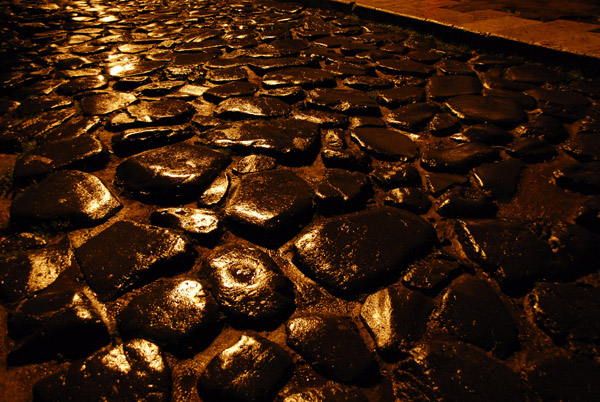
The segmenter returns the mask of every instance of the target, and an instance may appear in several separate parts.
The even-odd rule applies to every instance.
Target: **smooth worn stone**
[[[424,175],[424,183],[427,190],[435,196],[438,196],[442,193],[448,189],[458,185],[463,185],[469,181],[467,177],[463,175],[456,174],[450,173],[428,173]]]
[[[275,169],[276,165],[276,159],[265,155],[249,155],[239,160],[234,170],[239,174],[243,174],[261,172]]]
[[[136,88],[136,92],[145,96],[156,97],[160,97],[164,96],[177,89],[183,86],[187,82],[183,81],[158,81],[141,86]]]
[[[376,93],[376,100],[381,104],[389,108],[396,108],[401,105],[410,103],[421,102],[425,100],[425,91],[423,88],[416,86],[402,86],[389,89],[381,90]]]
[[[201,194],[198,199],[198,206],[205,207],[209,207],[214,206],[218,204],[223,201],[229,189],[230,185],[230,176],[226,173],[222,173],[213,180],[213,181]]]
[[[318,124],[321,128],[340,127],[344,127],[348,126],[349,122],[348,117],[343,114],[323,111],[315,110],[294,110],[291,115],[292,118],[299,120],[303,120]]]
[[[371,166],[370,158],[364,153],[353,150],[334,148],[324,148],[321,153],[321,158],[324,164],[328,168],[336,168],[354,171],[366,172],[370,170]]]
[[[359,380],[370,373],[371,375],[378,370],[376,361],[359,334],[355,324],[346,317],[321,314],[309,314],[305,313],[292,318],[286,323],[287,344],[298,353],[318,372],[336,381],[343,382],[353,382]]]
[[[442,56],[442,53],[435,50],[412,50],[405,54],[405,56],[412,60],[427,64],[432,64],[440,60]]]
[[[430,120],[427,126],[427,131],[431,134],[438,137],[450,135],[458,130],[460,126],[460,122],[458,118],[451,114],[447,113],[438,113]]]
[[[230,119],[267,118],[282,117],[287,115],[291,112],[291,107],[287,103],[276,98],[262,97],[245,97],[232,97],[218,104],[214,112],[216,117]]]
[[[594,98],[598,98],[600,95],[600,80],[596,79],[583,79],[572,84],[572,88],[577,91],[581,92]]]
[[[405,58],[396,58],[392,59],[385,59],[376,61],[377,68],[385,72],[395,74],[408,75],[420,77],[426,77],[430,76],[433,70],[431,67],[425,64]]]
[[[532,110],[536,108],[537,104],[536,99],[530,96],[520,92],[517,92],[504,89],[491,89],[483,88],[483,96],[488,96],[504,98],[510,99],[514,101],[526,110]]]
[[[315,190],[315,194],[320,207],[325,210],[341,210],[347,207],[357,206],[360,202],[365,200],[365,197],[370,189],[368,178],[365,174],[357,172],[350,172],[340,169],[327,169],[322,180],[318,182]]]
[[[28,232],[22,232],[0,237],[0,254],[2,258],[11,256],[9,254],[18,251],[23,251],[37,249],[44,247],[48,245],[48,241],[39,235]]]
[[[258,97],[259,96],[276,98],[286,102],[292,104],[304,99],[305,97],[305,93],[303,89],[299,86],[292,86],[290,87],[282,87],[267,89],[262,90],[257,92]]]
[[[59,96],[53,95],[48,96],[40,97],[32,97],[22,102],[18,108],[16,113],[23,115],[28,115],[37,114],[46,111],[60,109],[71,105],[74,103],[71,99]]]
[[[498,145],[505,145],[513,141],[514,137],[512,133],[492,124],[484,123],[482,124],[470,125],[462,132],[451,137],[454,140],[461,142],[478,142],[489,146]]]
[[[356,76],[349,77],[343,80],[343,84],[348,87],[360,90],[364,90],[368,91],[373,90],[388,88],[394,85],[390,80],[385,78],[360,75]]]
[[[260,59],[251,59],[247,61],[247,65],[255,71],[259,75],[263,75],[271,71],[282,69],[301,67],[314,67],[318,65],[315,59],[311,57],[299,56],[301,57],[284,57]]]
[[[93,137],[89,136],[80,136],[72,139],[67,139],[59,141],[46,143],[26,153],[15,162],[13,177],[14,183],[22,183],[45,177],[53,171],[67,169],[77,169],[87,171],[96,170],[105,166],[109,158],[108,150],[100,141]]]
[[[208,401],[232,401],[257,402],[272,399],[288,377],[293,369],[293,362],[285,350],[275,343],[256,335],[247,335],[243,334],[237,343],[214,356],[200,375],[197,385],[198,391],[202,398]]]
[[[320,69],[304,67],[294,67],[270,72],[264,75],[262,81],[263,86],[268,87],[300,86],[306,88],[324,87],[335,86],[335,78],[329,73]]]
[[[600,313],[600,289],[592,287],[579,285],[572,283],[550,283],[546,284],[538,284],[528,296],[526,305],[536,324],[546,332],[559,344],[567,342],[577,342],[597,344],[600,339],[600,330],[597,318]]]
[[[232,97],[245,97],[252,96],[258,89],[256,85],[252,83],[243,81],[239,81],[235,82],[230,82],[225,84],[212,87],[206,90],[203,94],[203,98],[210,102],[218,103]]]
[[[481,123],[488,123],[500,125],[513,125],[519,123],[525,119],[526,115],[521,106],[511,99],[498,97],[470,95],[462,95],[450,99],[444,104],[461,119]]]
[[[192,127],[198,132],[203,132],[211,128],[216,127],[225,123],[225,121],[221,119],[211,116],[203,116],[197,114],[192,118],[191,123]]]
[[[482,189],[486,194],[495,199],[506,199],[513,196],[517,192],[518,181],[523,167],[523,163],[515,159],[508,159],[492,163],[485,163],[473,169],[473,177],[475,181]]]
[[[214,294],[221,307],[230,315],[242,320],[275,320],[292,311],[294,307],[294,298],[293,285],[281,272],[278,266],[270,256],[258,248],[236,244],[229,244],[215,248],[207,258],[207,265],[210,269]]]
[[[74,228],[94,226],[104,221],[115,214],[121,209],[122,205],[110,189],[96,176],[78,171],[67,170],[56,172],[37,184],[27,189],[13,200],[10,210],[10,223],[16,226],[32,226],[47,225],[56,229],[65,228]]]
[[[399,165],[381,165],[374,169],[371,176],[375,181],[378,184],[386,188],[391,188],[407,186],[418,186],[422,184],[420,174],[417,168],[411,165],[405,164]]]
[[[195,252],[189,240],[181,235],[165,229],[126,221],[118,221],[88,240],[75,250],[75,255],[88,284],[98,295],[102,301],[112,300],[130,290],[140,286],[157,277],[169,275],[189,269],[194,264]]]
[[[456,60],[449,58],[443,58],[440,62],[435,64],[435,67],[440,71],[445,74],[471,75],[476,74],[472,67],[468,64],[462,61]]]
[[[441,216],[448,218],[474,218],[493,217],[497,211],[497,206],[483,193],[472,189],[457,188],[451,189],[436,200],[436,205],[435,210]]]
[[[385,355],[391,355],[409,351],[415,342],[419,340],[425,331],[429,316],[434,307],[433,300],[419,292],[411,290],[403,286],[394,286],[379,291],[368,296],[361,308],[360,317],[365,324],[374,341],[378,352]]]
[[[372,72],[372,69],[356,63],[340,61],[336,61],[330,64],[327,64],[321,69],[325,72],[329,73],[338,78],[342,79],[346,77],[364,75]]]
[[[170,208],[162,208],[151,213],[150,217],[150,221],[152,225],[173,229],[180,230],[196,239],[206,241],[214,240],[221,231],[221,223],[218,214],[212,210],[180,207],[174,207]]]
[[[136,101],[137,99],[134,95],[122,92],[113,92],[111,93],[103,93],[86,96],[80,102],[80,106],[83,113],[87,115],[105,115],[125,107]]]
[[[146,127],[129,129],[112,136],[111,141],[112,150],[117,156],[125,157],[151,149],[157,148],[188,139],[195,133],[186,126],[171,126],[169,127]]]
[[[382,207],[351,214],[339,216],[314,223],[303,231],[294,242],[294,253],[299,266],[305,273],[330,290],[347,296],[366,291],[390,278],[406,269],[409,262],[420,254],[427,251],[437,240],[433,227],[423,219],[407,211],[389,207]]]
[[[427,89],[429,97],[435,99],[442,99],[462,95],[471,95],[480,94],[482,89],[481,81],[475,76],[465,75],[438,75],[430,78],[428,82]]]
[[[317,388],[309,388],[296,391],[285,396],[282,400],[282,402],[315,402],[320,401],[353,402],[368,402],[368,399],[360,389],[347,387],[339,384],[329,385]]]
[[[200,141],[216,147],[239,149],[246,149],[272,155],[279,159],[290,161],[303,157],[310,153],[316,143],[319,136],[319,126],[312,122],[295,119],[278,119],[265,121],[246,121],[236,122],[216,127],[205,132],[200,137]]]
[[[587,162],[589,163],[576,164],[572,164],[553,172],[556,184],[565,189],[579,192],[585,194],[596,194],[600,193],[600,162]]]
[[[142,76],[129,76],[120,78],[112,87],[121,91],[125,91],[132,90],[142,85],[147,84],[151,82],[150,77],[144,75]]]
[[[425,192],[419,188],[403,187],[405,188],[395,188],[386,192],[384,199],[384,204],[405,209],[416,214],[425,214],[431,207],[431,202]]]
[[[96,116],[92,117],[77,116],[72,118],[50,131],[45,136],[46,141],[57,141],[75,138],[89,134],[101,125],[101,118]]]
[[[521,225],[504,221],[482,220],[472,221],[458,221],[455,229],[462,247],[468,258],[480,264],[484,270],[492,274],[498,282],[502,290],[506,293],[518,293],[530,287],[534,281],[553,277],[566,269],[564,265],[548,244],[527,228]]]
[[[554,83],[565,81],[568,77],[567,75],[542,65],[532,64],[528,64],[524,65],[510,67],[506,72],[506,78],[512,80],[535,84]]]
[[[518,347],[518,332],[514,321],[505,305],[488,282],[469,275],[464,275],[453,281],[443,294],[441,303],[434,315],[434,319],[444,328],[460,340],[473,344],[491,352],[497,357],[506,358]],[[466,321],[464,317],[470,317]]]
[[[395,130],[388,129],[364,127],[365,128],[357,128],[352,131],[352,137],[363,149],[377,158],[406,161],[415,159],[419,154],[419,147],[409,137]]]
[[[305,103],[309,107],[325,109],[335,112],[340,112],[349,115],[373,115],[377,116],[381,114],[379,107],[376,101],[367,94],[361,91],[356,90],[336,89],[318,89],[308,93]]]
[[[424,151],[421,158],[421,164],[427,169],[433,171],[458,172],[465,172],[485,162],[489,162],[498,158],[499,154],[497,150],[481,143],[469,142],[464,144],[459,145],[449,148],[443,148]]]
[[[575,356],[550,356],[542,354],[535,359],[527,362],[527,369],[525,373],[528,382],[541,400],[570,400],[577,402],[593,401],[600,398],[600,387],[596,379],[600,374],[600,365],[591,359]]]
[[[415,103],[402,106],[391,111],[385,118],[386,122],[401,129],[413,132],[425,125],[439,109],[437,105],[430,103]]]
[[[548,115],[569,120],[574,120],[583,117],[590,103],[587,98],[579,94],[572,92],[539,88],[528,90],[524,94],[534,97],[537,101],[543,112]]]
[[[61,277],[48,287],[34,296],[21,302],[8,320],[9,335],[16,340],[15,349],[10,351],[8,358],[9,364],[29,364],[62,358],[80,358],[109,343],[110,339],[109,331],[102,319],[102,314],[79,282]]]
[[[140,290],[117,315],[117,323],[120,333],[128,339],[141,338],[149,340],[177,353],[197,350],[208,345],[220,330],[218,305],[205,284],[191,277],[179,277],[156,281]]]
[[[74,95],[83,92],[107,88],[108,82],[103,75],[94,75],[92,76],[87,76],[75,78],[63,84],[58,88],[58,92],[67,95]]]
[[[509,155],[521,160],[526,163],[537,163],[547,161],[557,155],[557,152],[554,146],[543,140],[535,138],[526,138],[514,142],[506,151]]]
[[[573,157],[580,161],[596,161],[600,160],[600,129],[599,132],[581,134],[577,133],[570,137],[561,148],[566,152]]]
[[[168,402],[171,397],[171,374],[166,360],[160,348],[151,342],[141,339],[135,339],[100,351],[82,361],[78,361],[54,374],[44,378],[35,384],[34,389],[35,400],[40,402],[73,401],[85,400],[90,401],[110,400],[128,402],[143,400],[159,402]]]
[[[498,362],[477,349],[458,342],[452,343],[439,340],[432,340],[421,344],[411,351],[414,358],[415,368],[412,369],[417,377],[438,395],[434,400],[442,396],[449,400],[474,402],[479,401],[501,402],[507,400],[523,402],[527,400],[527,390],[519,375],[503,364]]]
[[[214,39],[196,40],[184,43],[175,49],[176,52],[200,52],[207,51],[212,49],[216,49],[223,48],[227,45],[226,41],[220,38],[216,38]]]
[[[164,199],[174,199],[191,195],[197,195],[230,163],[230,157],[223,153],[204,147],[192,145],[185,143],[179,143],[143,152],[127,159],[117,166],[116,173],[116,179],[124,185],[129,190],[139,195]]]
[[[184,101],[176,99],[167,99],[169,98],[155,101],[145,101],[138,104],[132,105],[127,108],[127,113],[135,120],[134,124],[142,126],[171,125],[186,122],[194,115],[195,109],[188,103]]]
[[[248,79],[248,73],[244,68],[240,67],[229,67],[226,68],[211,70],[207,73],[206,78],[210,81],[215,83],[219,83],[235,81],[244,81]]]
[[[312,190],[308,184],[289,170],[276,170],[249,174],[242,176],[236,188],[227,201],[225,208],[225,215],[229,224],[251,238],[260,242],[281,241],[288,235],[296,233],[301,225],[308,221],[312,216]],[[265,191],[267,187],[269,191]]]
[[[67,242],[63,241],[59,244],[27,251],[21,251],[25,245],[23,241],[16,244],[20,248],[15,248],[16,253],[9,253],[1,259],[0,268],[0,300],[7,303],[13,303],[29,297],[51,285],[61,273],[70,268],[77,265],[73,252]],[[6,245],[2,244],[2,251],[6,250]]]
[[[463,271],[463,266],[453,258],[443,253],[437,253],[418,261],[412,265],[410,270],[403,276],[402,281],[405,286],[412,289],[416,289],[426,293],[436,293],[441,287],[445,286],[448,281],[457,276]]]
[[[350,123],[352,128],[369,127],[374,127],[385,128],[386,126],[385,122],[381,118],[372,116],[355,116],[350,118]]]
[[[562,142],[567,139],[569,135],[561,121],[555,117],[543,115],[539,115],[528,122],[517,127],[515,131],[519,137],[537,137],[546,141],[554,144]]]

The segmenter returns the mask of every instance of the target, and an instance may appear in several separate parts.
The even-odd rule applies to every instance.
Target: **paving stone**
[[[554,144],[562,142],[567,139],[569,135],[561,121],[551,116],[541,115],[516,128],[516,134],[521,137],[537,137],[546,141]]]
[[[431,134],[435,136],[446,136],[456,132],[460,127],[460,122],[458,118],[451,114],[447,113],[438,113],[430,120],[427,126],[427,131]]]
[[[22,301],[11,315],[7,323],[10,336],[16,340],[15,348],[9,352],[8,363],[18,365],[28,364],[63,358],[80,358],[109,343],[110,339],[109,331],[102,319],[102,314],[86,292],[82,285],[75,280],[62,276],[33,297]],[[76,262],[66,269],[76,268]]]
[[[104,93],[87,96],[80,101],[80,106],[84,114],[89,115],[105,115],[127,106],[138,99],[132,94],[114,92],[116,93]]]
[[[159,81],[147,84],[137,87],[135,92],[142,95],[152,97],[160,97],[164,96],[177,89],[183,86],[187,82],[183,81]]]
[[[473,169],[473,176],[477,184],[490,196],[497,199],[505,199],[511,197],[516,193],[520,174],[523,167],[523,163],[515,159],[509,159],[491,163],[483,164]]]
[[[90,136],[81,136],[71,139],[67,139],[55,142],[50,142],[35,148],[21,156],[15,163],[13,175],[13,181],[17,183],[25,183],[35,179],[40,179],[57,170],[70,169],[77,169],[87,171],[97,170],[105,166],[109,158],[108,151],[104,145],[98,140]]]
[[[434,65],[440,71],[445,74],[475,75],[475,72],[472,67],[468,64],[462,61],[449,58],[444,58],[439,62]]]
[[[577,164],[572,164],[553,172],[553,175],[557,184],[561,187],[572,191],[576,191],[585,194],[596,194],[600,192],[600,162],[587,162],[589,163]]]
[[[282,87],[263,90],[257,92],[258,97],[259,96],[276,98],[291,104],[293,104],[304,99],[306,94],[303,89],[299,86],[292,86],[290,87]]]
[[[204,147],[192,145],[185,143],[179,143],[140,153],[127,159],[117,166],[116,173],[116,179],[124,185],[126,189],[135,193],[140,196],[158,199],[175,199],[192,195],[197,195],[230,163],[230,157],[220,152]]]
[[[60,109],[71,105],[74,103],[71,99],[59,96],[53,95],[48,96],[40,97],[31,97],[22,102],[17,109],[17,113],[24,115],[28,115],[37,114],[46,111]]]
[[[148,127],[128,129],[111,137],[111,144],[113,152],[118,156],[125,157],[151,149],[157,148],[185,140],[190,138],[195,133],[186,126],[172,126],[168,127]]]
[[[298,353],[317,371],[322,373],[326,376],[340,382],[354,382],[366,375],[368,371],[376,370],[376,361],[363,342],[354,323],[345,317],[319,314],[303,314],[291,318],[286,325],[287,344]]]
[[[220,401],[224,400],[237,401],[259,401],[272,399],[293,368],[292,360],[282,347],[268,340],[258,336],[244,334],[236,344],[222,351],[211,359],[206,368],[201,374],[198,383],[198,394],[210,401]]]
[[[444,104],[461,119],[481,123],[488,123],[500,125],[511,125],[516,124],[524,120],[526,116],[521,106],[511,99],[498,97],[469,95],[462,95],[450,99]]]
[[[425,332],[429,316],[434,307],[433,300],[417,291],[411,290],[402,286],[396,286],[381,290],[368,296],[361,308],[360,316],[374,340],[378,352],[388,356],[408,351],[421,337]]]
[[[453,343],[435,340],[417,346],[412,352],[418,371],[417,375],[430,389],[434,389],[437,393],[453,400],[470,401],[503,401],[507,399],[514,401],[527,401],[527,390],[519,375],[503,364],[496,361],[474,348],[461,343]]]
[[[318,388],[310,388],[291,393],[282,399],[283,402],[301,402],[324,401],[329,400],[343,402],[367,402],[368,400],[364,394],[357,388],[346,387],[339,384],[329,386],[325,386]]]
[[[15,243],[14,252],[3,242],[2,246],[3,255],[5,250],[9,252],[2,259],[0,266],[0,300],[6,303],[13,303],[29,297],[51,285],[61,273],[77,264],[68,241],[61,241],[59,244],[27,251],[22,251],[26,246],[23,241]]]
[[[525,138],[514,142],[506,151],[510,155],[527,163],[536,163],[549,160],[550,159],[557,155],[556,149],[550,144],[543,140],[534,138]]]
[[[299,120],[303,120],[311,122],[317,124],[323,128],[336,127],[344,127],[348,126],[349,122],[348,117],[344,114],[314,110],[294,110],[291,115],[292,118]]]
[[[313,224],[304,230],[294,242],[294,253],[301,269],[307,274],[332,291],[346,295],[351,295],[366,291],[378,284],[388,281],[389,277],[402,272],[411,259],[430,248],[437,239],[431,225],[412,213],[395,208],[384,207],[332,218]],[[350,254],[346,250],[353,250]]]
[[[189,121],[195,112],[194,108],[186,102],[178,99],[163,99],[155,101],[145,101],[138,104],[132,105],[127,108],[127,112],[133,120],[132,124],[139,126],[154,126],[178,124]]]
[[[286,69],[300,67],[313,67],[318,66],[314,58],[310,57],[298,56],[300,57],[284,57],[260,59],[250,59],[246,62],[248,66],[259,75],[263,75],[268,72],[280,69]]]
[[[230,178],[228,174],[223,172],[215,178],[211,184],[202,192],[198,199],[198,206],[205,207],[209,207],[214,206],[222,202],[227,194],[230,186]]]
[[[413,132],[425,125],[434,115],[439,109],[437,105],[430,103],[415,103],[407,105],[401,106],[391,111],[385,118],[386,122],[401,129]]]
[[[346,62],[341,61],[337,61],[330,64],[326,64],[322,69],[323,71],[331,74],[336,77],[341,79],[352,76],[356,76],[365,75],[371,73],[372,69],[356,63]]]
[[[508,310],[505,305],[488,282],[469,275],[463,275],[454,281],[443,294],[441,303],[434,315],[434,319],[443,327],[459,339],[490,351],[496,356],[504,359],[518,347],[517,328]],[[464,317],[470,317],[466,321]]]
[[[174,232],[164,229],[135,223],[127,221],[118,221],[88,240],[75,250],[75,255],[87,282],[101,300],[112,300],[130,290],[158,277],[168,275],[191,268],[195,258],[195,252],[189,241],[184,237]]]
[[[241,177],[239,184],[228,199],[225,208],[225,216],[229,224],[252,239],[261,242],[280,241],[288,235],[296,233],[301,225],[310,219],[312,215],[312,190],[308,184],[289,170],[275,170],[248,174]],[[269,192],[265,192],[264,188],[270,188]]]
[[[75,78],[61,85],[58,89],[59,92],[66,95],[73,95],[78,93],[107,88],[108,82],[103,75],[94,75],[92,76],[87,76]]]
[[[509,67],[506,72],[506,76],[508,79],[530,83],[534,84],[555,83],[567,80],[567,74],[561,73],[542,65],[530,64],[526,64],[527,65]]]
[[[216,127],[203,133],[199,140],[213,146],[237,149],[247,149],[257,152],[266,153],[286,161],[292,161],[302,158],[310,153],[317,140],[319,133],[319,127],[314,123],[296,119],[279,119],[270,121],[248,121],[236,122]]]
[[[462,95],[471,95],[481,93],[482,87],[481,83],[477,77],[466,75],[437,75],[439,76],[434,76],[429,79],[427,89],[429,97],[436,99],[442,99]]]
[[[162,208],[153,212],[150,216],[150,220],[151,224],[162,227],[167,228],[180,230],[200,241],[209,242],[215,240],[221,232],[221,220],[217,213],[211,210],[205,209],[178,207],[173,207],[169,208]]]
[[[543,112],[549,115],[570,120],[574,120],[583,117],[587,108],[590,103],[587,98],[579,94],[572,92],[539,88],[528,90],[524,93],[533,97],[537,100]]]
[[[214,113],[219,118],[237,119],[248,118],[265,118],[284,117],[290,113],[291,107],[285,102],[275,98],[261,97],[247,97],[232,97],[219,103]]]
[[[273,170],[276,166],[276,159],[265,155],[248,155],[238,161],[235,171],[239,174],[253,173],[266,171],[269,170]]]
[[[270,87],[300,86],[304,88],[309,88],[335,86],[335,79],[331,74],[319,69],[304,67],[291,67],[293,68],[283,69],[268,73],[263,76],[262,82],[263,86]]]
[[[381,113],[378,104],[369,96],[361,91],[340,89],[318,89],[308,93],[307,97],[305,100],[307,107],[311,107],[325,109],[335,112],[340,112],[349,115],[373,115],[377,116]]]
[[[514,101],[524,109],[528,111],[537,108],[537,102],[535,98],[520,92],[503,89],[496,88],[492,89],[484,88],[483,93],[484,96],[489,96],[493,97],[506,98]]]
[[[405,187],[403,188],[395,188],[386,192],[384,199],[384,204],[405,209],[416,214],[424,214],[430,209],[432,204],[424,191],[418,188]]]
[[[371,128],[357,128],[352,131],[352,138],[365,150],[376,157],[382,159],[400,160],[405,161],[415,159],[419,154],[419,150],[417,144],[412,141],[409,137],[397,131],[389,129]]]
[[[421,176],[417,168],[411,165],[405,164],[399,165],[381,165],[374,169],[371,176],[377,183],[386,188],[392,188],[406,186],[418,186],[422,184]]]
[[[492,124],[484,123],[483,124],[469,125],[464,131],[459,134],[453,135],[451,138],[457,141],[464,142],[466,141],[471,142],[478,142],[489,146],[498,145],[505,145],[513,141],[514,137],[511,132],[510,132]]]
[[[576,211],[574,219],[577,224],[587,228],[592,231],[596,233],[600,230],[600,197],[594,196],[586,199],[579,207]]]
[[[347,78],[343,80],[343,84],[348,87],[361,90],[374,90],[388,88],[394,85],[390,80],[384,78],[359,75],[360,76],[352,76]]]
[[[485,194],[476,190],[460,188],[452,188],[436,200],[435,207],[436,212],[441,216],[448,218],[475,218],[494,217],[498,208]]]
[[[170,370],[160,348],[148,341],[141,339],[136,339],[100,351],[83,361],[74,363],[57,373],[43,379],[36,383],[34,390],[36,400],[43,401],[108,400],[133,401],[144,399],[161,402],[170,400],[171,392],[171,375]]]
[[[488,272],[492,273],[504,292],[517,293],[530,287],[534,281],[555,276],[567,268],[552,251],[549,244],[540,239],[536,234],[521,225],[508,222],[488,220],[479,220],[477,221],[458,221],[456,228],[462,248],[470,259],[480,264]]]
[[[235,81],[209,88],[203,94],[204,99],[214,103],[218,103],[228,98],[241,96],[243,97],[252,96],[257,90],[257,85],[243,81]]]
[[[69,139],[92,133],[95,129],[99,127],[101,123],[101,119],[97,116],[91,117],[79,116],[75,116],[51,130],[45,136],[46,141],[57,141]]]
[[[340,169],[327,169],[322,180],[317,183],[315,189],[315,194],[320,208],[326,211],[344,210],[346,208],[352,208],[360,205],[362,200],[364,202],[370,189],[369,181],[365,174],[358,172],[350,172]]]
[[[482,163],[492,161],[498,158],[499,155],[497,150],[483,144],[474,142],[470,142],[447,148],[443,148],[424,151],[421,158],[421,164],[427,169],[433,171],[460,172],[465,172]]]
[[[395,108],[403,104],[418,102],[422,102],[425,98],[425,91],[423,88],[416,86],[402,86],[389,89],[379,90],[376,95],[377,101],[388,108]]]
[[[121,64],[117,63],[111,65],[108,71],[109,75],[120,78],[125,77],[138,76],[152,73],[160,69],[165,66],[165,63],[161,61],[143,60],[137,60]]]
[[[10,210],[10,222],[17,227],[43,225],[56,226],[56,229],[63,228],[73,228],[95,226],[117,213],[123,205],[98,177],[84,172],[67,170],[54,173],[42,181],[26,190],[13,200]]]
[[[207,264],[210,269],[214,294],[221,307],[229,314],[243,321],[258,321],[277,320],[294,310],[294,296],[292,284],[281,272],[274,260],[267,254],[258,248],[236,244],[227,244],[214,249],[207,259]]]
[[[378,60],[376,64],[378,69],[382,70],[382,71],[394,74],[411,75],[422,77],[426,77],[430,76],[433,70],[431,67],[425,64],[405,58],[397,58],[391,59]]]
[[[596,133],[584,134],[576,133],[567,140],[563,146],[562,149],[570,155],[580,161],[596,161],[600,160],[600,136]]]
[[[159,280],[145,287],[131,299],[117,317],[119,332],[128,339],[141,338],[149,340],[163,346],[168,350],[181,353],[191,350],[197,350],[207,345],[220,330],[218,305],[205,284],[191,277],[183,277]]]
[[[370,170],[371,164],[370,158],[365,154],[353,150],[332,148],[327,148],[322,150],[321,154],[321,158],[324,164],[328,168],[333,168],[346,169],[352,171],[366,172],[366,171]]]
[[[462,265],[452,257],[442,253],[435,253],[425,258],[420,260],[411,265],[411,269],[402,277],[402,283],[407,287],[411,289],[417,289],[427,294],[436,293],[454,277],[459,275],[464,270]]]

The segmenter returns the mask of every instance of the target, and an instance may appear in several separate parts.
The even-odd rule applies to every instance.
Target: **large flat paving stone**
[[[464,120],[480,123],[488,123],[500,125],[513,125],[519,123],[525,119],[526,115],[522,107],[512,99],[488,96],[466,95],[461,95],[448,100],[445,104],[448,108],[460,118]]]
[[[308,275],[333,292],[349,295],[365,292],[375,286],[388,281],[390,276],[398,275],[407,268],[408,262],[419,254],[429,249],[436,241],[435,231],[429,223],[412,213],[395,208],[383,207],[331,218],[311,225],[302,232],[294,242],[294,253],[300,268]]]
[[[362,127],[353,130],[352,137],[359,145],[369,153],[378,158],[392,160],[400,160],[407,161],[416,158],[419,154],[419,150],[418,145],[407,136],[401,132],[389,129],[381,128]]]

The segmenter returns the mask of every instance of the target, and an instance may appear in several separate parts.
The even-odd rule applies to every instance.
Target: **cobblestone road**
[[[484,55],[408,31],[284,1],[80,1],[1,3],[0,158],[2,162],[0,308],[0,401],[455,401],[600,401],[598,235],[600,231],[600,81],[510,56]]]

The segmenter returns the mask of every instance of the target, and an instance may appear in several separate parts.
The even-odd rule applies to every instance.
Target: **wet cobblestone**
[[[397,400],[490,401],[600,400],[599,274],[600,228],[600,130],[597,80],[512,56],[485,55],[407,30],[284,1],[131,1],[62,0],[55,2],[0,1],[0,153],[3,193],[0,199],[0,400],[12,401],[359,401],[384,402]]]

